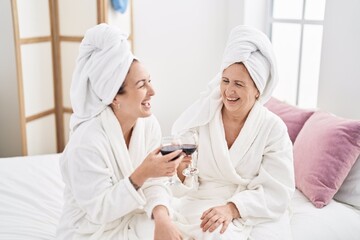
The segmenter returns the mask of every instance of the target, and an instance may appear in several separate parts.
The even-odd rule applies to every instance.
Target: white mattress
[[[292,203],[292,214],[291,223],[293,236],[293,240],[360,240],[360,211],[350,206],[332,200],[330,204],[320,209],[315,208],[309,200],[300,192],[296,190]]]
[[[56,227],[62,210],[63,200],[62,196],[64,185],[62,181],[58,163],[59,155],[32,156],[28,157],[6,158],[0,159],[0,240],[34,240],[45,239],[50,240],[55,238]],[[297,190],[292,202],[292,223],[293,240],[360,240],[360,212],[349,206],[333,201],[327,206],[321,209],[317,209]]]
[[[14,240],[12,239],[24,240],[55,239],[56,227],[62,210],[63,200],[63,191],[64,185],[62,181],[58,163],[58,155],[46,155],[42,156],[7,158],[0,159],[0,240]]]

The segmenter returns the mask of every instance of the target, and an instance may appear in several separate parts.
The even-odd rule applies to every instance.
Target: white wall
[[[1,11],[0,18],[0,74],[0,157],[20,155],[22,154],[21,149],[21,142],[19,108],[16,68],[15,53],[14,39],[12,23],[11,1],[0,1],[0,7]]]
[[[266,32],[266,13],[269,0],[179,0],[175,1],[163,0],[133,0],[135,54],[143,61],[151,74],[154,86],[157,93],[152,102],[154,113],[160,121],[164,135],[170,134],[171,125],[183,110],[199,97],[199,93],[206,88],[206,84],[218,71],[229,32],[231,28],[239,24],[245,24],[254,26]],[[328,0],[326,9],[323,39],[322,61],[321,65],[318,104],[319,108],[332,112],[340,116],[360,119],[360,62],[358,58],[360,54],[360,15],[356,12],[360,7],[360,0],[348,0],[338,1]],[[19,124],[13,124],[9,126],[3,123],[19,123],[19,113],[17,108],[11,106],[18,106],[17,89],[12,26],[3,22],[11,21],[10,1],[0,1],[0,29],[1,33],[0,40],[0,85],[0,155],[4,148],[21,154],[21,149],[12,149],[8,146],[20,146],[12,143],[20,141],[20,133]]]
[[[242,1],[236,0],[200,0],[196,1],[188,0],[177,1],[161,0],[134,0],[134,35],[135,53],[145,65],[150,73],[156,93],[152,101],[153,112],[160,122],[164,135],[170,134],[171,127],[176,118],[195,100],[199,97],[199,93],[205,89],[207,84],[218,71],[229,32],[229,24],[236,25],[242,23]]]
[[[270,0],[244,0],[244,24],[252,26],[267,34],[269,33],[269,31],[267,22],[271,5],[270,4]]]
[[[328,0],[326,6],[323,39],[323,43],[320,74],[319,84],[318,107],[324,110],[332,112],[340,116],[355,119],[360,119],[360,27],[360,13],[359,15],[360,4],[360,0],[348,0],[336,1]]]

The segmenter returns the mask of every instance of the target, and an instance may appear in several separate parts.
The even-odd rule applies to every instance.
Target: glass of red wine
[[[181,147],[183,151],[187,156],[191,156],[197,150],[198,146],[198,133],[194,130],[190,130],[185,132],[180,135],[180,138],[182,145]],[[186,167],[182,172],[183,176],[189,177],[196,176],[199,172],[198,168],[194,167],[193,164],[194,160],[193,162]]]
[[[166,155],[177,150],[182,149],[181,147],[182,147],[180,138],[176,136],[164,136],[166,137],[162,137],[161,146],[161,147],[160,151],[162,155]],[[167,181],[164,183],[167,185],[173,185],[181,182],[176,178],[173,176],[171,177],[169,177]],[[181,154],[180,155],[176,157],[173,159],[171,160],[176,160]]]

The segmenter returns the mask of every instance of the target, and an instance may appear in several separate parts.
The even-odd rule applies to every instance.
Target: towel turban
[[[125,79],[134,58],[127,40],[128,35],[116,27],[105,24],[99,24],[86,31],[84,38],[80,45],[79,52],[73,77],[70,91],[70,95],[73,112],[70,121],[70,128],[73,132],[80,124],[93,118],[103,111],[113,100]]]
[[[272,93],[278,82],[278,76],[275,57],[271,42],[265,34],[249,26],[237,26],[231,31],[227,45],[225,49],[221,68],[221,72],[232,64],[238,62],[242,62],[245,66],[260,93],[260,97],[258,100],[262,103],[267,102],[270,98]]]
[[[206,91],[202,93],[200,98],[181,114],[179,118],[175,122],[172,129],[172,133],[175,134],[181,131],[192,128],[204,125],[210,122],[216,112],[222,105],[220,89],[221,77],[223,71],[232,64],[240,62],[244,64],[253,80],[260,93],[259,102],[263,104],[269,100],[278,81],[278,76],[276,62],[271,42],[266,35],[253,27],[240,25],[232,29],[224,52],[222,64],[219,73],[209,83]]]

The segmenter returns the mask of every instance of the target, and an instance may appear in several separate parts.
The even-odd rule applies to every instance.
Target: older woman
[[[210,83],[206,92],[178,118],[173,127],[173,133],[194,129],[199,133],[198,159],[196,163],[199,170],[199,175],[193,179],[185,177],[180,174],[186,163],[181,163],[178,169],[178,175],[184,184],[173,187],[173,191],[180,196],[187,191],[186,195],[179,202],[177,208],[178,212],[179,228],[191,238],[200,239],[257,239],[261,240],[282,239],[291,239],[289,220],[287,214],[287,209],[295,188],[293,168],[292,145],[288,135],[286,126],[278,117],[266,109],[263,105],[270,97],[277,82],[277,74],[275,60],[271,44],[266,35],[255,29],[244,26],[238,26],[232,30],[225,51],[221,71]]]
[[[151,98],[155,93],[150,81],[149,74],[141,63],[133,57],[127,42],[127,36],[116,27],[100,24],[88,30],[81,44],[71,87],[71,101],[74,112],[70,122],[72,133],[68,144],[62,155],[60,164],[64,181],[66,185],[64,195],[65,203],[57,234],[57,239],[180,239],[181,235],[169,217],[169,191],[157,177],[173,175],[181,159],[170,161],[182,150],[163,156],[159,152],[161,134],[158,122],[151,114]]]

